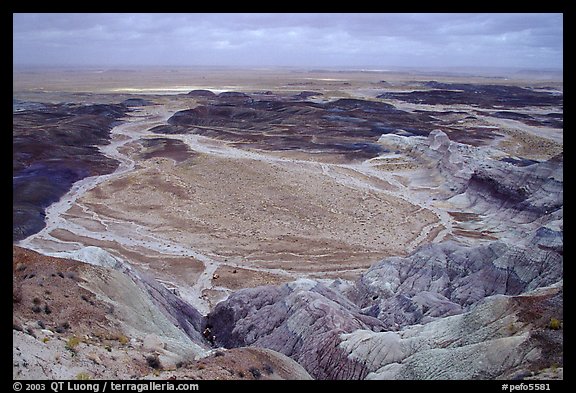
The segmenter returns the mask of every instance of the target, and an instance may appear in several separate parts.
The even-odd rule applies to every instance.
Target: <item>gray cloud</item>
[[[148,65],[263,65],[342,66],[501,66],[532,68],[561,68],[563,56],[563,14],[279,14],[13,14],[13,58],[15,64]]]

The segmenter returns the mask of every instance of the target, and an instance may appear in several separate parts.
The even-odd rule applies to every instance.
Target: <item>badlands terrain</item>
[[[13,73],[13,378],[190,379],[563,379],[563,86],[561,78],[519,73],[498,78],[466,74],[428,74],[411,72],[274,69],[249,70],[188,68],[127,70],[83,69],[22,69]]]

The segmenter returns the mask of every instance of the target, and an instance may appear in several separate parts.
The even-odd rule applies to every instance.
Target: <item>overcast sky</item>
[[[317,66],[367,67],[383,68],[387,66],[432,67],[483,66],[526,68],[563,68],[563,14],[455,14],[374,14],[301,14],[242,14],[227,14],[13,14],[13,64],[18,65],[86,65],[109,66],[146,65]]]

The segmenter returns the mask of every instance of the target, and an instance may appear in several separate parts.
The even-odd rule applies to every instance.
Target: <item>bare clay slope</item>
[[[394,379],[440,379],[509,378],[517,375],[526,376],[550,367],[562,365],[562,306],[563,246],[562,223],[557,220],[562,209],[562,158],[557,157],[527,170],[508,168],[508,178],[500,177],[501,165],[493,162],[475,162],[484,177],[492,179],[486,186],[478,184],[478,172],[464,167],[469,160],[438,160],[439,165],[459,163],[460,190],[455,192],[470,203],[465,207],[490,222],[500,222],[500,229],[509,234],[498,241],[479,239],[476,245],[449,241],[423,246],[407,257],[389,257],[371,267],[354,285],[335,281],[328,285],[317,281],[299,281],[279,287],[262,287],[238,291],[217,306],[208,318],[216,342],[222,346],[253,345],[275,349],[297,360],[316,378],[339,379],[377,378]],[[446,139],[443,155],[452,155],[457,148]],[[426,140],[415,142],[436,145],[439,133],[434,133]],[[529,185],[519,194],[514,185],[520,182]],[[470,158],[476,151],[465,149],[458,152]],[[438,155],[439,149],[426,150]],[[517,231],[509,232],[510,226],[515,226]],[[443,167],[445,173],[455,174]]]
[[[202,320],[195,310],[155,282],[127,267],[101,249],[90,248],[77,257],[90,263],[44,256],[33,251],[13,247],[13,379],[148,379],[152,378],[205,379],[310,379],[308,373],[292,360],[274,351],[245,348],[211,353],[209,344],[195,327],[201,328]]]

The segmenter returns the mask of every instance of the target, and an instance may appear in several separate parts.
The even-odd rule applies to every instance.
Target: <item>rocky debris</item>
[[[154,104],[150,101],[142,98],[128,98],[121,103],[127,107],[137,107],[153,105]]]
[[[522,159],[511,157],[506,157],[501,159],[502,161],[510,163],[517,166],[523,167],[538,163],[540,161],[529,159]]]
[[[13,377],[19,379],[73,379],[82,373],[94,377],[98,374],[114,378],[126,378],[125,370],[136,372],[138,365],[129,354],[132,350],[131,346],[130,335],[122,326],[113,304],[106,301],[85,287],[86,281],[81,275],[86,266],[81,262],[45,256],[29,250],[13,246],[13,289],[14,293],[13,310]],[[114,366],[114,358],[123,360],[121,367]],[[35,312],[34,306],[38,306],[39,312]]]
[[[13,323],[22,327],[30,326],[35,330],[43,329],[65,334],[69,334],[73,331],[85,331],[107,325],[108,305],[97,298],[92,293],[81,286],[83,281],[79,276],[83,263],[44,256],[35,252],[14,246],[13,251]],[[71,303],[78,306],[74,309],[69,308]]]
[[[247,347],[241,347],[228,350],[222,348],[214,350],[207,356],[196,361],[182,364],[178,369],[164,374],[163,378],[170,379],[191,380],[308,380],[312,379],[305,369],[293,360],[282,354],[265,348]]]

